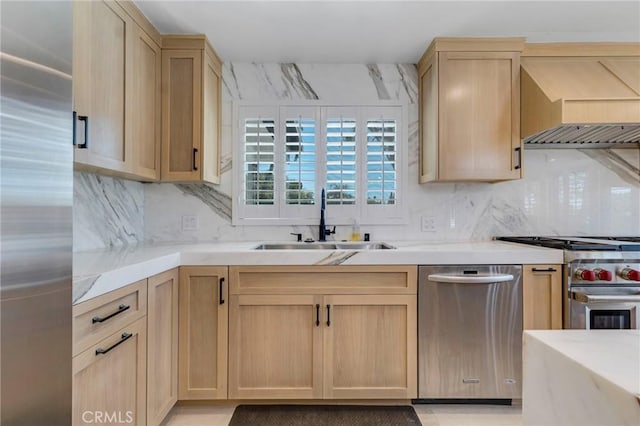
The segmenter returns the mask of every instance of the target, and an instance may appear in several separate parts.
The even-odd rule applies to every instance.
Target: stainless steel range
[[[640,237],[498,237],[499,240],[559,249],[564,250],[563,287],[565,298],[563,306],[564,316],[564,328],[583,329],[640,329]]]

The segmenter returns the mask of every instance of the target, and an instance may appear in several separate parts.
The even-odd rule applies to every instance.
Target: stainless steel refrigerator
[[[71,318],[73,158],[72,145],[72,13],[71,2],[0,1],[0,75],[0,395],[0,422],[3,426],[18,425],[71,425]]]

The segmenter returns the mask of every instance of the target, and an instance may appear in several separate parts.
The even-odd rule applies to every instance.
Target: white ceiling
[[[364,63],[415,63],[435,36],[525,36],[528,42],[572,41],[640,41],[640,1],[465,1],[263,1],[163,1],[135,0],[141,10],[162,33],[205,33],[224,62]]]

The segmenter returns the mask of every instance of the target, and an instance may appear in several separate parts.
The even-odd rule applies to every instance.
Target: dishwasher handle
[[[511,274],[479,275],[455,274],[431,274],[426,277],[429,281],[449,283],[467,283],[471,284],[476,283],[492,283],[513,281],[515,277]]]

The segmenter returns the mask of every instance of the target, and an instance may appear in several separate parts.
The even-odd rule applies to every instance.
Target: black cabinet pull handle
[[[77,122],[77,112],[73,110],[72,115],[72,142],[73,146],[76,146],[77,142],[77,130],[76,126]]]
[[[92,318],[92,323],[101,323],[117,315],[118,315],[127,310],[131,308],[129,307],[131,306],[122,304],[118,306],[118,310],[105,317],[99,317],[97,316]]]
[[[556,272],[558,271],[554,268],[541,269],[539,268],[532,268],[532,272]]]
[[[521,168],[522,155],[521,148],[522,147],[516,147],[515,150],[517,154],[517,159],[518,157],[517,165],[513,168],[517,170]]]
[[[107,353],[133,336],[133,335],[134,334],[125,332],[121,336],[121,340],[120,340],[116,343],[106,349],[98,348],[95,352],[96,356],[99,355],[103,354],[102,355]]]
[[[326,321],[327,326],[329,326],[331,325],[330,318],[330,305],[328,304],[326,305],[327,309],[327,323]]]
[[[225,303],[225,301],[223,297],[223,286],[225,279],[224,277],[221,277],[219,281],[219,304],[221,305]]]
[[[89,131],[89,117],[87,116],[78,115],[77,118],[78,121],[83,121],[84,123],[84,143],[80,144],[77,144],[77,148],[80,149],[87,149],[88,147]],[[74,125],[74,131],[75,129],[75,123]]]
[[[319,319],[320,312],[319,314],[320,308],[320,304],[316,304],[316,326],[319,327],[320,323],[320,317]]]
[[[193,148],[193,170],[195,171],[199,170],[198,169],[196,161],[196,156],[198,152],[198,150],[197,148]]]

